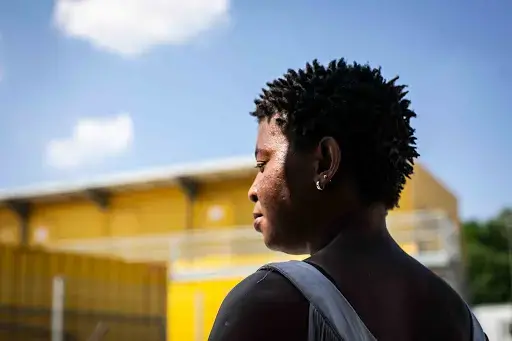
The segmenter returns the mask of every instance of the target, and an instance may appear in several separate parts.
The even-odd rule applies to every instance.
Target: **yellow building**
[[[0,341],[23,340],[50,340],[60,329],[50,327],[60,325],[64,339],[86,340],[100,321],[109,327],[109,336],[116,340],[141,339],[148,341],[162,341],[163,333],[166,323],[166,298],[167,284],[166,267],[161,265],[127,262],[114,258],[58,252],[49,252],[42,249],[0,244]]]
[[[229,159],[211,162],[108,177],[90,182],[65,185],[53,184],[13,191],[0,192],[0,243],[21,243],[51,246],[66,241],[95,241],[99,239],[115,237],[142,237],[172,234],[192,229],[220,229],[252,225],[252,205],[247,198],[247,192],[255,174],[253,159]],[[445,212],[453,222],[458,223],[457,199],[421,165],[417,165],[414,176],[407,184],[398,208],[392,214],[417,210],[440,210]]]
[[[267,251],[252,227],[252,204],[246,196],[256,172],[253,158],[241,158],[216,161],[129,174],[69,185],[51,184],[37,188],[0,193],[0,243],[37,245],[52,249],[118,256],[131,261],[170,261],[169,324],[168,335],[170,339],[184,341],[206,339],[213,318],[222,299],[235,283],[267,261],[285,259],[284,255]],[[457,199],[421,165],[417,165],[412,179],[407,183],[400,202],[400,208],[390,213],[388,226],[403,248],[431,267],[446,269],[453,258],[458,258],[458,222]]]

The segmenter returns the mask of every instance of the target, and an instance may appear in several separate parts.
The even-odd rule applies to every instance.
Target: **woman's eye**
[[[260,172],[263,172],[264,171],[265,163],[263,162],[259,162],[257,163],[255,168],[259,169]]]

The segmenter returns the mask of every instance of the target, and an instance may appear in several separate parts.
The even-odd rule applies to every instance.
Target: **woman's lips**
[[[261,222],[263,218],[264,217],[260,214],[253,214],[254,219],[253,224],[254,227],[257,232],[261,232]]]

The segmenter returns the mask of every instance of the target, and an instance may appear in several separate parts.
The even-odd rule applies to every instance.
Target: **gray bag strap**
[[[470,312],[472,320],[473,336],[473,337],[472,341],[486,341],[487,339],[483,330],[483,329],[480,324],[476,317],[471,310],[469,306],[468,305],[468,309]]]
[[[372,335],[351,305],[332,282],[313,266],[305,262],[297,261],[288,261],[279,263],[271,263],[262,267],[261,270],[274,270],[280,273],[286,278],[307,298],[310,303],[310,307],[320,313],[333,330],[338,333],[342,340],[355,341],[376,341],[375,337]],[[313,340],[311,333],[313,321],[310,308],[310,325],[309,340]]]

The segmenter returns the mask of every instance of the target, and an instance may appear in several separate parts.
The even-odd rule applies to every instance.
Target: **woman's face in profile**
[[[292,254],[303,254],[307,252],[308,229],[314,222],[314,198],[316,198],[314,176],[315,170],[312,156],[304,153],[296,153],[291,151],[289,142],[274,118],[270,120],[263,119],[259,125],[257,139],[255,155],[258,173],[248,193],[249,199],[256,204],[253,211],[255,229],[263,235],[265,244],[271,249]]]

